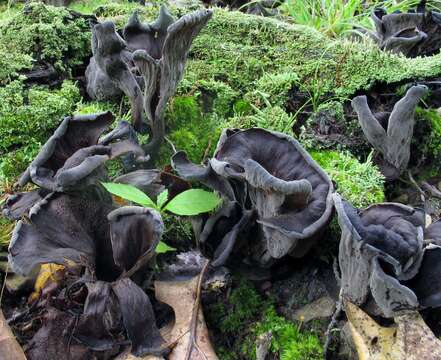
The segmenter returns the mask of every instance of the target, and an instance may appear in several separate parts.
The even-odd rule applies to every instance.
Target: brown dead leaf
[[[0,359],[5,360],[26,360],[26,357],[21,347],[15,338],[3,315],[3,313],[0,309]]]
[[[180,281],[155,281],[155,294],[157,299],[171,306],[175,313],[175,322],[171,331],[164,332],[165,339],[168,344],[174,344],[168,359],[171,360],[219,360],[214,351],[208,336],[208,330],[204,319],[202,310],[198,303],[198,287],[200,286],[199,275],[188,280]],[[193,314],[195,309],[197,309],[197,315],[195,333],[195,345],[193,346],[191,342],[191,331]]]
[[[437,339],[430,329],[425,323],[418,312],[414,311],[410,312],[406,312],[394,319],[396,324],[390,327],[383,327],[379,325],[367,314],[357,306],[351,303],[346,301],[345,308],[354,341],[360,360],[436,360],[441,359],[441,341]]]
[[[129,347],[128,349],[116,357],[115,360],[164,360],[164,357],[160,356],[152,355],[148,355],[140,357],[134,356],[136,355],[131,354],[130,349]]]

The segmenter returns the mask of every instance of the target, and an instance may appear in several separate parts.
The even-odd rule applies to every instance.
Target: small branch
[[[144,253],[128,271],[124,272],[118,277],[117,281],[118,281],[124,278],[129,278],[134,274],[142,267],[152,258],[155,253],[152,247],[148,251]]]
[[[336,308],[329,324],[325,333],[325,337],[324,352],[324,359],[328,358],[329,347],[331,342],[332,335],[331,333],[337,322],[337,319],[340,314],[342,310],[342,299],[341,292],[339,298],[339,299],[336,305]]]
[[[172,149],[174,154],[178,153],[177,152],[176,148],[172,141],[166,136],[164,136],[165,140],[168,142]]]
[[[424,202],[425,200],[426,195],[425,193],[420,187],[413,177],[409,169],[408,174],[409,180],[410,180],[412,184],[417,190],[420,193],[421,197],[421,201]]]
[[[197,344],[196,340],[197,332],[197,323],[200,305],[203,279],[206,272],[209,266],[210,262],[211,261],[207,260],[204,265],[199,276],[195,303],[193,309],[190,327],[190,336],[188,348],[186,353],[185,360],[191,360],[191,354],[194,348],[196,348],[205,360],[208,360],[205,354],[201,350]]]

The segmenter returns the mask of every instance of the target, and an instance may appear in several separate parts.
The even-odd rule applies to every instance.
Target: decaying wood
[[[6,320],[4,317],[3,313],[0,308],[0,359],[5,360],[26,360],[26,357],[21,347],[17,341],[10,328],[7,324]]]

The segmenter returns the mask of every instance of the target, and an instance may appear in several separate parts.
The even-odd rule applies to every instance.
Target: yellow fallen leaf
[[[31,302],[36,301],[40,296],[44,288],[50,284],[57,283],[61,281],[64,275],[65,266],[53,263],[45,263],[40,266],[40,269],[35,282],[34,289],[33,293],[30,295],[29,300]]]
[[[437,339],[420,315],[417,311],[412,311],[404,312],[395,318],[395,324],[390,327],[385,327],[381,326],[367,314],[357,306],[347,301],[345,303],[345,311],[349,321],[351,332],[358,354],[360,360],[437,360],[441,359],[441,341]]]

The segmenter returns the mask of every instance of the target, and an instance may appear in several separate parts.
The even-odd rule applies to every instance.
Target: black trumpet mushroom
[[[375,204],[360,212],[335,193],[333,197],[342,233],[339,251],[339,261],[341,273],[341,292],[343,297],[356,305],[363,306],[374,315],[379,315],[389,318],[393,317],[403,310],[419,310],[424,308],[441,306],[441,282],[438,277],[441,266],[441,247],[435,244],[441,240],[440,221],[425,228],[425,215],[423,211],[398,203],[387,203]]]
[[[174,169],[186,180],[199,181],[221,194],[225,200],[223,205],[216,213],[199,223],[199,241],[202,246],[211,250],[214,265],[223,265],[232,253],[244,251],[249,258],[262,266],[269,266],[277,259],[289,254],[295,257],[301,257],[312,247],[330,220],[332,213],[332,198],[333,186],[328,176],[300,145],[297,141],[286,135],[257,128],[245,130],[225,130],[219,141],[214,157],[204,167],[190,163],[185,153],[179,152],[172,157]]]
[[[395,104],[393,109],[386,124],[382,124],[379,117],[372,113],[367,102],[367,96],[357,96],[352,101],[352,106],[358,116],[358,119],[364,134],[373,147],[383,155],[384,163],[381,164],[381,169],[386,178],[390,180],[397,178],[403,171],[407,169],[410,157],[410,150],[415,121],[414,115],[416,107],[422,97],[426,95],[428,88],[424,85],[417,85],[412,87],[407,91],[406,95]]]
[[[405,13],[397,11],[389,14],[382,8],[377,8],[373,10],[372,17],[376,31],[373,35],[379,46],[383,50],[387,50],[395,53],[399,53],[409,57],[424,56],[430,56],[436,54],[441,47],[441,36],[439,33],[441,29],[441,13],[433,11],[426,11],[425,0],[423,0],[415,11]]]
[[[17,221],[9,247],[9,261],[13,272],[27,276],[33,276],[42,264],[53,263],[62,265],[67,269],[74,267],[81,270],[74,275],[52,299],[45,308],[47,318],[53,319],[45,323],[35,335],[35,343],[27,355],[31,359],[59,355],[60,347],[52,348],[46,343],[38,340],[59,326],[72,328],[71,336],[62,336],[58,346],[65,346],[65,351],[70,351],[71,337],[90,351],[118,351],[120,346],[129,339],[132,354],[139,355],[164,353],[163,341],[156,326],[154,313],[148,296],[140,287],[163,231],[163,223],[159,213],[151,209],[132,206],[116,207],[107,192],[103,191],[98,181],[108,179],[104,165],[107,160],[129,153],[144,161],[144,153],[131,135],[131,125],[121,123],[106,136],[100,137],[113,121],[113,115],[108,112],[94,115],[67,117],[58,127],[20,179],[19,185],[25,185],[29,180],[41,188],[11,196],[4,204],[3,214]]]
[[[138,268],[140,259],[144,259],[147,254],[153,254],[163,232],[163,224],[160,216],[155,210],[139,207],[130,206],[115,208],[112,204],[87,197],[76,196],[60,193],[51,193],[30,208],[28,219],[19,220],[15,227],[9,249],[9,259],[12,270],[18,274],[28,275],[34,272],[40,264],[55,263],[69,267],[73,263],[85,268],[83,276],[74,283],[75,287],[84,287],[88,290],[83,311],[79,316],[77,327],[73,335],[82,344],[93,350],[109,350],[118,346],[118,339],[111,335],[121,318],[131,344],[134,355],[161,354],[163,341],[156,326],[152,306],[146,293],[126,274],[134,267]]]
[[[156,154],[163,140],[165,128],[164,119],[164,111],[168,101],[175,93],[177,86],[183,75],[188,52],[193,41],[212,16],[212,10],[201,10],[185,15],[177,20],[172,17],[166,8],[162,5],[158,18],[150,24],[143,24],[139,19],[137,12],[133,13],[123,31],[123,38],[117,33],[114,23],[106,21],[93,27],[92,48],[93,56],[86,71],[88,93],[93,98],[101,100],[110,98],[118,94],[119,89],[130,98],[133,124],[136,131],[143,131],[143,121],[147,120],[152,137],[145,149],[148,154]]]
[[[104,166],[106,161],[130,153],[134,155],[141,161],[145,161],[144,153],[134,140],[117,141],[118,137],[107,138],[105,144],[99,141],[100,137],[110,126],[115,119],[109,111],[104,113],[87,115],[78,115],[66,117],[41,149],[38,154],[18,181],[18,186],[23,186],[30,181],[48,191],[60,191],[77,190],[88,186],[107,176]]]

